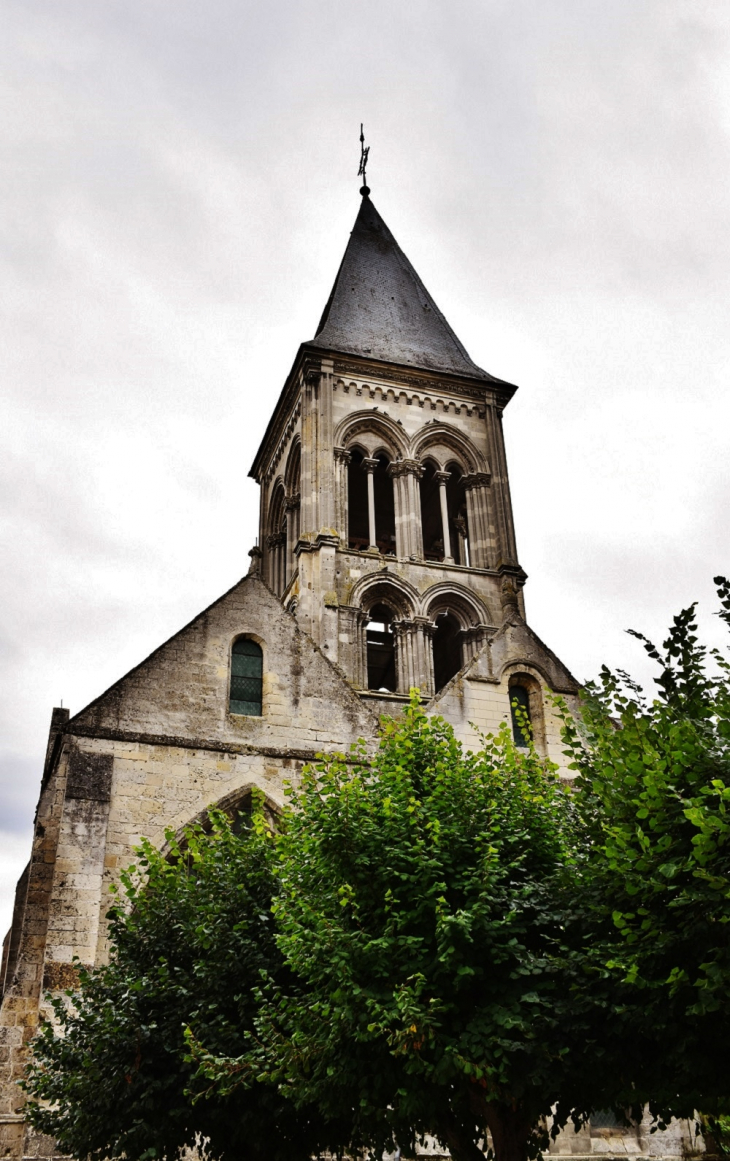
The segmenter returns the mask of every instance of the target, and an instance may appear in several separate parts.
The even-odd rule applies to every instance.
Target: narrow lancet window
[[[239,638],[234,643],[232,651],[229,710],[233,715],[262,716],[262,691],[263,657],[261,646],[249,638]]]
[[[530,744],[531,728],[530,698],[528,689],[524,685],[514,684],[509,687],[509,692],[512,722],[513,735],[516,746],[523,748],[528,748]]]

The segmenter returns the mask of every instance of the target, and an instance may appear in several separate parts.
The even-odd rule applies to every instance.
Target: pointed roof
[[[492,381],[493,377],[474,363],[439,309],[368,196],[365,194],[336,279],[314,339],[305,345],[386,361]]]

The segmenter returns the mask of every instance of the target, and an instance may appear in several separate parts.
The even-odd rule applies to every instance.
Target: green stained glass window
[[[263,656],[261,648],[257,643],[247,638],[240,638],[233,644],[231,664],[231,679],[229,709],[231,713],[252,716],[262,716],[262,688]]]
[[[523,685],[514,685],[509,688],[513,735],[516,746],[523,748],[529,748],[529,730],[530,716],[529,692]]]

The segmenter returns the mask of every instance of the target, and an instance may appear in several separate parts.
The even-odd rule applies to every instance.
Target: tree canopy
[[[691,1118],[697,1109],[713,1118],[729,1111],[730,1071],[727,1050],[730,1019],[730,666],[726,654],[706,648],[699,640],[695,605],[678,613],[661,648],[635,632],[658,667],[657,695],[650,700],[628,675],[603,669],[599,680],[585,687],[580,723],[566,720],[565,743],[577,773],[576,801],[591,839],[583,942],[593,998],[603,997],[611,1011],[606,1038],[616,1060],[614,1105],[638,1106],[647,1101],[661,1123],[673,1116]],[[716,577],[722,619],[730,626],[730,586],[725,578]],[[630,1047],[629,1055],[619,1064],[622,1043]]]
[[[26,1108],[34,1127],[56,1138],[64,1153],[95,1159],[124,1157],[131,1161],[177,1156],[180,1147],[194,1143],[197,1132],[214,1142],[215,1156],[242,1157],[258,1161],[303,1161],[321,1146],[321,1119],[285,1100],[276,1088],[245,1076],[231,1098],[212,1093],[209,1100],[195,1080],[196,1066],[189,1061],[186,1028],[218,1053],[236,1056],[245,1050],[258,1008],[256,989],[262,974],[295,994],[296,987],[278,949],[271,907],[275,887],[274,844],[260,806],[236,826],[220,813],[211,812],[209,834],[199,826],[187,829],[180,844],[171,831],[164,854],[143,841],[137,864],[122,875],[123,895],[110,913],[111,960],[97,970],[80,969],[80,988],[53,1001],[55,1022],[45,1022],[35,1040],[25,1088],[34,1099]]]
[[[558,1106],[557,1123],[585,1102],[585,1052],[592,1032],[570,992],[579,982],[580,961],[565,941],[585,857],[574,804],[553,767],[533,750],[515,747],[507,725],[476,754],[464,752],[446,721],[425,716],[415,696],[402,719],[386,722],[378,753],[353,764],[335,757],[306,772],[299,787],[292,791],[286,828],[279,841],[280,892],[274,906],[282,954],[304,986],[299,996],[271,992],[258,1018],[260,1068],[287,1088],[296,1103],[315,1104],[327,1118],[352,1118],[351,1145],[380,1151],[398,1146],[410,1157],[417,1137],[430,1132],[447,1145],[456,1161],[484,1158],[488,1129],[500,1161],[524,1157],[540,1143],[540,1121]],[[230,1065],[208,1059],[205,1065],[209,1078],[230,1076]]]

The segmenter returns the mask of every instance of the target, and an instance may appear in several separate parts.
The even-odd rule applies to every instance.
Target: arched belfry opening
[[[397,679],[395,657],[395,645],[393,629],[393,613],[387,605],[381,603],[373,606],[370,611],[366,632],[367,662],[367,681],[368,689],[384,692],[395,692],[397,688]]]
[[[384,452],[372,457],[366,455],[358,448],[352,448],[348,468],[348,542],[351,549],[362,551],[375,548],[384,555],[395,554],[395,508],[393,482],[389,472],[389,458]]]
[[[461,625],[455,616],[449,612],[445,612],[437,617],[435,631],[433,635],[434,690],[438,693],[462,667]]]
[[[268,577],[271,588],[280,596],[283,592],[287,583],[287,522],[285,500],[285,493],[283,484],[280,480],[276,486],[272,496],[269,515],[267,543],[268,559]]]
[[[427,460],[423,466],[424,470],[420,480],[421,517],[424,559],[432,561],[444,561],[444,538],[438,475],[439,469],[433,460]]]
[[[365,551],[369,544],[368,484],[364,465],[365,455],[357,448],[352,448],[348,468],[348,542],[351,549]]]
[[[456,564],[469,567],[470,563],[466,501],[463,483],[463,471],[459,464],[453,463],[447,467],[446,494],[451,553]]]
[[[395,511],[393,481],[388,471],[390,460],[382,453],[375,457],[377,466],[373,470],[373,490],[376,539],[376,545],[381,553],[386,555],[395,553]]]

